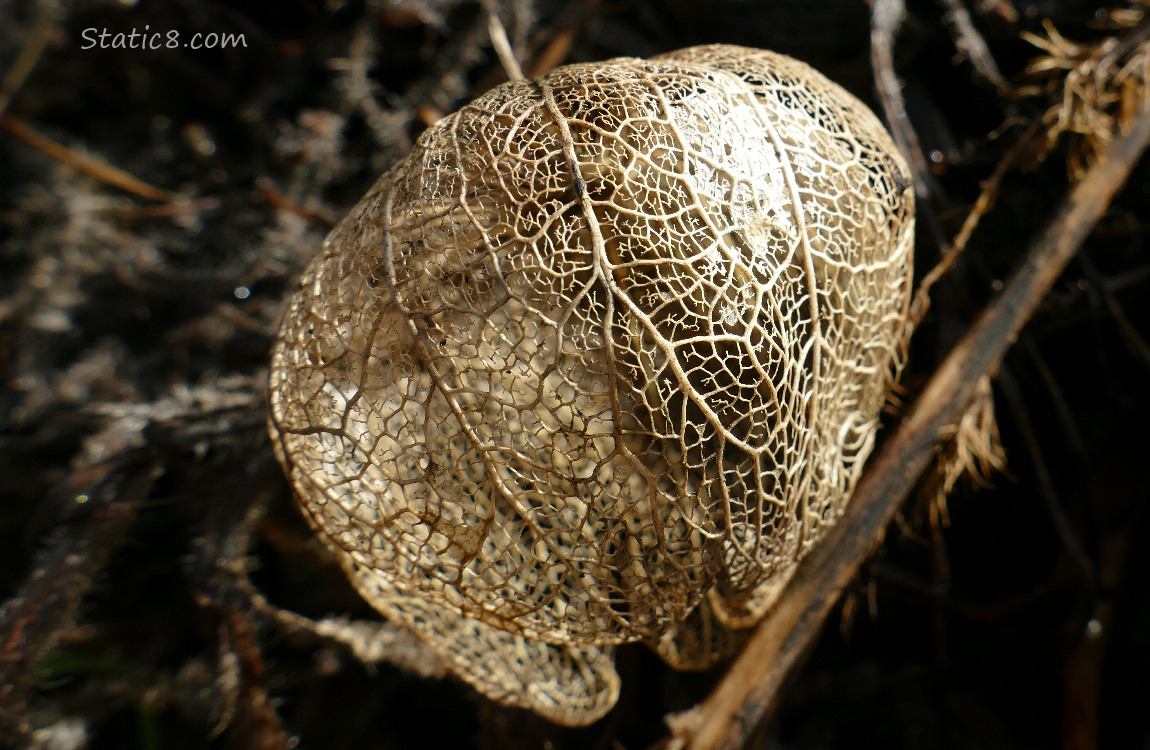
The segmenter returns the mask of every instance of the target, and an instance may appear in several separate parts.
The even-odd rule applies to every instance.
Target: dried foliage
[[[874,2],[889,12],[867,38],[867,3],[727,0],[299,2],[0,0],[0,448],[0,746],[13,748],[396,747],[646,747],[668,735],[663,716],[702,704],[717,683],[775,691],[773,722],[758,730],[742,696],[721,705],[735,713],[685,712],[667,746],[698,740],[710,718],[745,717],[731,741],[752,747],[1141,747],[1150,733],[1144,665],[1150,661],[1148,480],[1140,468],[1150,447],[1150,275],[1145,162],[1136,166],[1124,191],[1106,171],[1114,148],[1140,127],[1134,107],[1144,85],[1145,6],[1064,1]],[[911,347],[899,401],[918,404],[924,384],[1014,271],[1045,225],[1082,235],[1082,217],[1047,221],[1072,190],[1065,164],[1086,176],[1108,210],[1041,305],[1019,308],[1033,319],[991,376],[1001,437],[1011,464],[985,487],[957,480],[944,515],[913,505],[846,589],[846,620],[808,647],[833,600],[784,635],[789,648],[768,677],[721,662],[704,674],[673,671],[639,643],[615,646],[620,699],[605,718],[586,728],[567,729],[481,698],[424,642],[376,615],[302,520],[266,432],[269,358],[281,315],[326,233],[437,119],[507,79],[489,36],[493,12],[528,78],[567,62],[638,56],[716,42],[772,49],[806,61],[868,103],[921,152],[915,266],[926,272],[944,255]],[[122,32],[150,29],[245,34],[248,46],[236,49],[81,49],[85,28]],[[874,459],[893,443],[903,409],[882,414]],[[864,553],[832,554],[833,576],[847,586]],[[930,439],[930,452],[963,456],[978,441],[942,446]],[[901,483],[902,467],[865,490]],[[788,616],[812,601],[783,596]],[[981,382],[950,373],[965,394]],[[810,566],[800,565],[792,585],[811,581]],[[970,425],[987,424],[985,409],[970,413]]]
[[[1042,160],[1058,142],[1066,138],[1072,139],[1068,167],[1071,177],[1078,178],[1105,149],[1116,133],[1129,129],[1131,118],[1136,117],[1150,77],[1150,21],[1145,19],[1142,7],[1108,14],[1108,21],[1123,26],[1131,26],[1132,30],[1121,36],[1107,36],[1093,43],[1075,43],[1060,34],[1049,20],[1044,22],[1044,34],[1023,33],[1022,37],[1041,50],[1043,54],[1030,62],[1024,73],[1034,82],[1021,91],[1024,95],[1047,97],[1053,100],[1043,117],[1044,133],[1033,149],[1033,159]]]
[[[271,417],[284,464],[313,523],[340,558],[362,594],[389,619],[418,631],[467,680],[497,700],[533,709],[565,725],[600,719],[618,697],[612,646],[644,639],[675,667],[707,668],[740,640],[724,631],[752,626],[776,601],[799,562],[840,514],[873,443],[879,413],[901,348],[910,293],[913,193],[905,166],[877,120],[849,94],[798,61],[745,47],[697,47],[646,61],[626,59],[561,68],[536,81],[504,84],[435,125],[330,236],[290,306],[272,364]]]

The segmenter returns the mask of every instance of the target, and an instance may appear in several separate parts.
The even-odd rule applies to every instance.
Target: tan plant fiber
[[[332,232],[290,304],[274,354],[270,394],[272,435],[306,514],[366,599],[388,618],[415,630],[463,680],[486,695],[568,725],[589,724],[611,708],[620,688],[612,660],[614,645],[642,639],[678,668],[703,668],[726,654],[777,599],[801,559],[841,513],[871,448],[881,406],[900,365],[911,284],[913,197],[907,168],[877,119],[854,98],[803,63],[767,51],[708,45],[659,56],[562,67],[537,80],[503,84],[433,126]]]

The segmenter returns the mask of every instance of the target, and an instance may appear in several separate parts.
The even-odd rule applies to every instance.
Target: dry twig
[[[13,135],[33,147],[51,156],[100,181],[149,200],[168,203],[177,201],[181,198],[178,194],[153,186],[116,167],[68,148],[34,131],[19,119],[6,115],[0,115],[0,124]]]
[[[1126,126],[1136,114],[1146,78],[1147,54],[1145,42],[1150,39],[1150,21],[1143,17],[1141,23],[1121,36],[1111,36],[1090,44],[1079,44],[1066,39],[1047,21],[1045,38],[1025,32],[1022,37],[1046,53],[1031,61],[1025,72],[1037,83],[1019,91],[1024,94],[1049,96],[1052,101],[1042,119],[1045,129],[1045,139],[1036,144],[1032,157],[1036,163],[1044,159],[1064,137],[1069,137],[1071,146],[1068,162],[1069,175],[1076,179],[1104,151],[1113,133]]]
[[[892,136],[900,151],[908,161],[915,178],[916,196],[922,204],[927,204],[930,198],[930,172],[916,132],[909,121],[901,91],[901,87],[894,69],[893,53],[894,41],[900,27],[905,9],[902,0],[876,0],[872,8],[871,49],[875,83]]]
[[[509,80],[516,81],[525,81],[524,75],[501,20],[500,20],[494,0],[485,0],[484,5],[488,19],[488,32],[497,55]]]
[[[1007,98],[1015,96],[1015,89],[1002,75],[984,39],[975,26],[967,10],[960,0],[941,0],[947,11],[945,18],[950,24],[956,47],[970,62],[978,76],[991,85],[1000,96]]]
[[[874,0],[871,13],[871,61],[875,85],[891,135],[913,173],[916,199],[916,213],[921,225],[927,228],[939,248],[946,248],[948,243],[940,223],[933,209],[935,199],[940,193],[929,167],[916,132],[908,116],[902,91],[894,66],[894,45],[905,11],[903,0]]]
[[[964,252],[970,239],[981,220],[995,203],[1002,181],[1011,170],[1017,167],[1021,158],[1042,130],[1040,122],[1034,121],[996,166],[994,171],[981,185],[981,192],[965,219],[959,232],[946,247],[941,258],[919,283],[911,306],[910,317],[913,327],[916,329],[930,308],[930,292],[934,285],[950,271]]]
[[[54,3],[42,3],[41,14],[15,61],[0,81],[0,115],[3,115],[12,99],[22,86],[40,59],[56,25],[56,15]]]

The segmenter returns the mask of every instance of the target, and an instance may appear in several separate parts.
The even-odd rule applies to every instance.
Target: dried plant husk
[[[804,64],[772,52],[710,45],[660,56],[563,67],[535,81],[505,83],[433,126],[330,235],[290,304],[275,351],[270,395],[272,435],[307,516],[338,557],[362,595],[387,617],[412,629],[436,650],[455,673],[488,696],[572,726],[591,722],[611,708],[619,691],[611,655],[616,644],[646,640],[674,667],[703,668],[726,654],[777,599],[800,560],[840,515],[870,451],[884,398],[901,365],[911,281],[913,195],[906,165],[876,118],[857,100]]]

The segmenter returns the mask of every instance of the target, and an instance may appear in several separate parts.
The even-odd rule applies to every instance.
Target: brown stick
[[[57,11],[52,3],[41,3],[40,16],[28,37],[24,46],[10,68],[0,80],[0,116],[6,111],[9,104],[25,82],[40,59],[57,25]]]
[[[940,0],[947,10],[945,19],[951,29],[956,48],[968,58],[978,76],[992,86],[1001,97],[1011,98],[1016,95],[1015,89],[1002,75],[985,41],[974,25],[969,13],[960,0]]]
[[[930,198],[929,187],[931,175],[916,132],[910,122],[907,114],[901,86],[894,69],[893,47],[905,10],[903,0],[875,0],[872,7],[871,56],[876,88],[893,138],[900,151],[908,161],[915,179],[915,193],[922,207],[929,205]]]
[[[923,277],[915,291],[909,314],[913,330],[923,320],[930,307],[930,293],[935,284],[951,270],[965,251],[969,241],[984,215],[990,210],[997,199],[1000,187],[1007,174],[1017,166],[1022,156],[1033,144],[1042,131],[1041,120],[1034,120],[999,162],[992,173],[981,185],[981,192],[967,215],[959,232],[949,246],[943,248],[942,256],[933,268]]]
[[[835,601],[881,538],[884,530],[932,457],[941,430],[957,422],[974,395],[979,379],[995,373],[1003,356],[1109,204],[1150,141],[1150,103],[1144,95],[1140,113],[1129,132],[1115,139],[1100,159],[1066,197],[1051,222],[1030,247],[1024,262],[1004,289],[938,369],[897,432],[871,462],[842,518],[803,563],[779,605],[761,624],[715,690],[692,714],[675,722],[677,730],[671,745],[701,750],[742,747],[747,737],[775,708],[782,684],[809,650]]]
[[[29,145],[81,171],[98,180],[146,199],[161,202],[175,202],[181,197],[177,194],[151,185],[118,168],[70,149],[34,131],[20,120],[5,114],[0,114],[0,126]]]
[[[484,4],[488,17],[488,31],[491,41],[509,81],[525,81],[524,75],[518,60],[507,36],[506,31],[498,15],[497,8],[494,0],[486,0]]]

